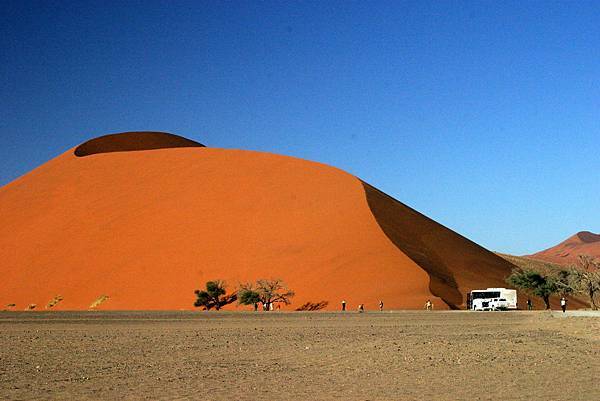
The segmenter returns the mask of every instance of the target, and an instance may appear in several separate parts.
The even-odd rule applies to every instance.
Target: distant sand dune
[[[579,255],[588,255],[600,259],[600,234],[596,234],[588,231],[583,231],[574,235],[557,245],[529,256],[532,258],[560,264],[564,266],[576,264]]]

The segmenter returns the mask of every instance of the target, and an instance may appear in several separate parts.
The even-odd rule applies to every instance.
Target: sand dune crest
[[[123,133],[111,134],[92,139],[80,145],[74,150],[74,154],[79,157],[89,156],[93,154],[114,152],[135,151],[187,147],[203,147],[204,145],[180,136],[161,132],[127,132]]]

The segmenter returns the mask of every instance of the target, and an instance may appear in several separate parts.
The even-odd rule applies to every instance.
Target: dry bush
[[[99,306],[110,298],[106,295],[102,295],[96,299],[89,307],[89,309],[94,309]]]
[[[55,306],[63,300],[63,297],[60,295],[58,295],[53,298],[46,304],[45,309],[49,309]]]
[[[328,301],[321,301],[319,302],[313,303],[311,302],[307,302],[295,310],[297,311],[316,311],[324,309],[328,304]]]

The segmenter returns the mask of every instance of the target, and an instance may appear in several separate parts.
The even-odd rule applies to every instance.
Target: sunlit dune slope
[[[600,259],[600,234],[596,234],[588,231],[583,231],[574,235],[557,245],[529,256],[532,258],[560,264],[565,266],[577,264],[578,255],[588,255]]]
[[[36,303],[40,309],[59,294],[63,298],[52,309],[86,309],[103,294],[109,298],[98,307],[105,309],[191,309],[195,290],[211,279],[225,279],[232,289],[240,282],[273,277],[281,278],[297,293],[289,310],[308,302],[329,301],[329,309],[337,309],[342,298],[354,309],[359,302],[373,310],[381,298],[387,308],[420,308],[429,297],[439,309],[447,307],[440,296],[453,308],[463,304],[462,294],[471,287],[503,285],[502,276],[509,273],[511,265],[469,241],[408,208],[341,170],[317,163],[265,153],[207,148],[174,135],[171,148],[168,133],[131,133],[91,141],[56,158],[0,189],[0,256],[1,260],[0,305],[16,304],[17,310]]]

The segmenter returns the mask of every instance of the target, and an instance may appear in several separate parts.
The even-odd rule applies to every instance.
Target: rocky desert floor
[[[600,400],[600,317],[541,312],[383,312],[364,313],[274,312],[0,312],[0,398],[10,400],[87,399],[300,400]]]

